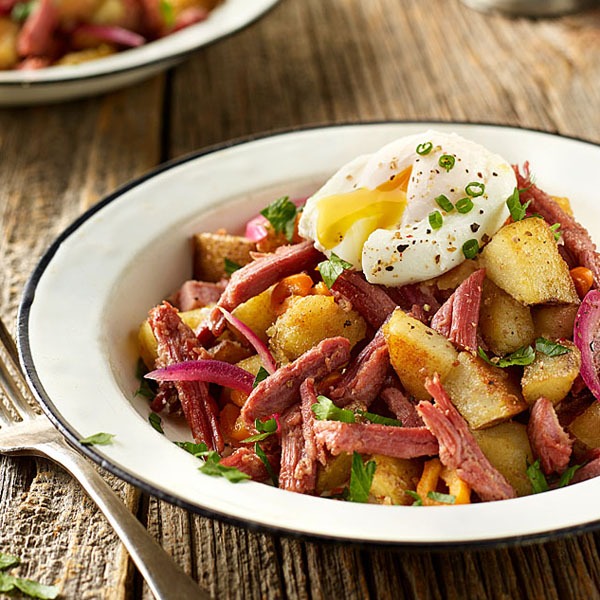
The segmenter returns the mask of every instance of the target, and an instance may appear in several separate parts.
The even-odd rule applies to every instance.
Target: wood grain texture
[[[27,276],[51,240],[78,215],[116,187],[149,169],[160,161],[238,137],[304,125],[381,120],[453,120],[509,124],[546,130],[600,142],[600,8],[555,20],[513,19],[471,11],[457,0],[283,0],[268,16],[248,29],[194,54],[168,75],[102,97],[55,106],[0,111],[0,315],[13,327],[19,298]],[[246,530],[196,515],[152,498],[141,497],[139,516],[159,541],[215,598],[238,599],[414,598],[419,600],[468,599],[600,599],[599,534],[578,535],[555,541],[489,550],[435,552],[364,548],[309,542]],[[135,599],[152,597],[139,578],[132,579],[132,568],[119,542],[92,505],[66,475],[44,460],[0,459],[0,551],[10,551],[25,558],[20,573],[60,586],[63,598]],[[140,499],[131,487],[109,476],[111,483],[133,510]]]

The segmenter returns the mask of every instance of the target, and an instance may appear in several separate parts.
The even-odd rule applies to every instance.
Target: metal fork
[[[10,455],[31,455],[49,458],[67,470],[80,484],[100,509],[116,532],[156,598],[160,600],[210,600],[210,596],[198,587],[196,583],[178,567],[169,555],[160,547],[99,474],[92,464],[70,446],[45,416],[35,412],[22,391],[28,389],[19,364],[17,348],[4,323],[0,320],[0,381],[0,387],[4,390],[8,403],[6,407],[0,397],[0,453]]]

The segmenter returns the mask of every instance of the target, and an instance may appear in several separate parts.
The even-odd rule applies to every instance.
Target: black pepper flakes
[[[399,244],[396,248],[397,252],[400,253],[404,252],[409,246],[409,244]]]
[[[474,233],[475,233],[479,230],[480,226],[478,223],[472,223],[470,226],[471,231]]]
[[[393,265],[389,265],[385,267],[385,270],[389,272],[389,271],[393,271],[394,270],[394,266]]]

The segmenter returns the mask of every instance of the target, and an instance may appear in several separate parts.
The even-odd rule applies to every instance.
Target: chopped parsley
[[[318,420],[327,420],[338,421],[348,423],[355,423],[356,421],[355,414],[351,411],[346,409],[342,409],[336,406],[330,399],[320,394],[317,398],[317,402],[310,407]]]
[[[526,215],[526,211],[531,201],[528,201],[523,205],[520,200],[519,190],[515,188],[511,196],[506,200],[506,204],[508,208],[513,221],[519,221],[523,219]]]
[[[463,254],[466,259],[472,259],[476,257],[479,251],[479,244],[478,240],[474,239],[469,239],[463,244],[462,249]]]
[[[149,380],[144,377],[148,370],[141,357],[138,361],[136,371],[136,377],[141,382],[135,393],[135,396],[141,396],[146,398],[149,400],[153,400],[156,394],[156,383]]]
[[[318,269],[324,282],[329,289],[331,289],[338,277],[342,274],[344,270],[350,269],[352,265],[340,258],[334,253],[332,253],[329,260],[318,263]]]
[[[405,490],[405,493],[415,500],[414,501],[412,505],[413,506],[423,506],[423,501],[421,497],[416,491],[410,490]]]
[[[580,465],[574,465],[565,470],[561,476],[558,483],[557,487],[559,488],[564,487],[570,483],[573,478],[575,474],[583,465],[579,464]]]
[[[350,481],[348,491],[347,500],[353,502],[364,503],[368,502],[369,494],[376,468],[376,461],[369,461],[365,464],[360,454],[354,451],[353,455]]]
[[[437,502],[445,504],[454,504],[456,499],[455,495],[437,492],[433,491],[429,491],[427,494],[428,498]]]
[[[250,476],[236,468],[220,464],[220,457],[217,451],[209,451],[205,458],[205,463],[199,469],[203,474],[211,476],[223,477],[232,483],[236,483],[250,479]]]
[[[264,422],[260,421],[257,417],[255,420],[254,426],[258,433],[247,438],[241,441],[243,443],[258,442],[264,440],[269,437],[273,434],[277,432],[278,428],[278,424],[276,419],[272,418]]]
[[[559,230],[562,224],[558,223],[554,223],[554,224],[550,226],[550,230],[551,230],[554,236],[555,241],[559,241],[561,237],[561,233]]]
[[[174,8],[170,0],[160,0],[159,5],[159,9],[162,16],[167,27],[173,27],[175,23],[175,15]]]
[[[262,366],[261,366],[258,371],[253,383],[253,388],[255,388],[258,384],[269,376],[269,374],[267,370]]]
[[[416,148],[416,153],[420,155],[426,155],[430,153],[433,148],[433,145],[431,141],[430,141],[423,143],[419,144]]]
[[[177,446],[183,449],[187,452],[199,458],[207,456],[209,452],[206,444],[202,442],[200,443],[196,443],[187,441],[185,442],[174,442]]]
[[[19,565],[21,560],[18,557],[6,554],[0,552],[0,592],[4,593],[18,590],[31,597],[43,600],[54,600],[58,595],[59,591],[56,586],[42,584],[32,580],[13,576],[5,572],[9,568]]]
[[[455,163],[455,157],[451,155],[445,154],[440,157],[438,161],[438,165],[443,168],[448,172],[454,167]]]
[[[534,463],[530,464],[528,462],[526,472],[532,487],[533,494],[541,493],[547,491],[548,491],[549,487],[545,476],[541,469],[540,462],[538,458]]]
[[[443,224],[443,218],[440,212],[436,210],[430,213],[429,213],[428,217],[429,223],[432,229],[436,230],[441,228]]]
[[[102,432],[100,432],[81,439],[78,442],[84,445],[107,445],[111,444],[116,435]]]
[[[491,365],[502,368],[513,366],[525,366],[531,364],[535,358],[535,350],[530,346],[523,346],[514,352],[503,357],[497,357],[489,358],[483,348],[479,347],[478,354],[481,358]]]
[[[440,208],[446,212],[451,212],[454,208],[454,206],[450,200],[443,193],[435,198],[435,202],[437,203]]]
[[[470,197],[464,197],[456,202],[456,208],[458,212],[462,214],[466,214],[472,210],[474,206],[473,202]]]
[[[151,412],[148,418],[149,423],[150,423],[155,430],[164,435],[164,431],[162,427],[162,421],[161,416],[154,412]]]
[[[35,3],[33,0],[28,2],[17,2],[13,7],[10,16],[13,21],[21,23],[25,21],[29,17],[32,12]]]
[[[274,471],[266,454],[257,441],[254,448],[257,455],[261,461],[264,465],[275,487],[279,487],[279,481],[277,476]]]
[[[241,268],[241,267],[242,266],[226,257],[224,259],[224,270],[227,275],[231,276],[233,273]]]
[[[481,182],[470,182],[465,188],[466,194],[472,198],[478,197],[483,195],[485,191],[485,185]]]
[[[542,337],[540,337],[535,340],[535,349],[540,352],[550,357],[560,356],[571,352],[571,349],[558,343],[552,341]]]
[[[296,217],[298,211],[294,203],[290,201],[287,195],[276,200],[259,213],[268,220],[276,233],[283,233],[287,240],[291,242],[294,234]]]

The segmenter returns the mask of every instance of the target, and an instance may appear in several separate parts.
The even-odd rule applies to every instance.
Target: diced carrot
[[[242,408],[245,402],[249,395],[239,390],[231,389],[230,392],[230,399],[233,404],[240,408]]]
[[[429,492],[438,492],[442,489],[447,488],[447,492],[454,497],[454,504],[465,504],[470,503],[470,495],[471,491],[470,486],[460,479],[456,471],[444,467],[438,458],[435,458],[425,462],[422,475],[418,483],[416,491],[425,506],[441,505],[445,504],[429,497]]]
[[[471,490],[470,486],[459,477],[456,470],[444,468],[441,473],[440,476],[448,487],[449,493],[455,497],[454,504],[470,504],[470,496]]]
[[[287,307],[286,300],[293,296],[307,296],[310,292],[313,285],[312,279],[305,273],[300,273],[286,277],[281,280],[273,289],[271,296],[271,309],[278,315],[283,313]]]
[[[439,459],[435,458],[425,462],[422,474],[417,486],[416,491],[425,506],[436,505],[440,503],[428,497],[429,492],[433,492],[437,491],[438,482],[443,467]]]
[[[316,284],[315,285],[312,290],[312,294],[317,295],[322,295],[331,296],[332,294],[331,290],[330,290],[324,282],[321,281]]]
[[[593,274],[591,270],[581,265],[570,270],[571,276],[578,294],[581,299],[589,292],[593,284]]]
[[[229,403],[224,406],[220,413],[220,423],[222,432],[225,438],[231,442],[239,442],[251,436],[251,434],[246,427],[244,421],[240,416],[240,408],[232,403]]]

